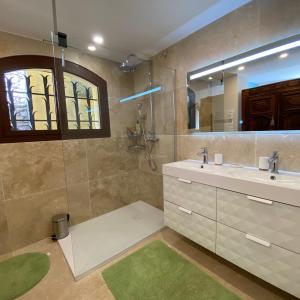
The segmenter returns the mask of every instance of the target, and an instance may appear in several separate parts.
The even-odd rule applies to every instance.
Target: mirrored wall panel
[[[187,98],[188,120],[188,129],[203,132],[261,131],[276,130],[300,130],[300,36],[295,36],[234,57],[192,72],[187,74]]]

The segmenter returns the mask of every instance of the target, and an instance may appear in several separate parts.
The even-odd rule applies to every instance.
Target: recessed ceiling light
[[[242,66],[238,67],[238,70],[241,71],[245,69],[245,66]]]
[[[208,80],[212,80],[214,78],[212,77],[208,77]]]
[[[285,58],[288,57],[288,53],[282,53],[282,55],[281,53],[279,57],[281,58]]]
[[[88,50],[92,51],[96,51],[96,47],[93,45],[89,45],[88,48]]]
[[[103,37],[98,35],[99,36],[94,36],[93,41],[97,44],[103,44],[104,40]]]

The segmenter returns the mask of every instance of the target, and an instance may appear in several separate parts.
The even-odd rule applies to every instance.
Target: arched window
[[[60,59],[42,56],[26,55],[0,58],[0,142],[18,142],[62,139],[104,137],[110,137],[110,130],[107,90],[106,81],[89,70],[74,63],[66,61],[63,69]]]

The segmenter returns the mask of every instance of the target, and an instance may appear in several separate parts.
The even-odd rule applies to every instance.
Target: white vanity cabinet
[[[165,225],[169,227],[211,251],[215,252],[216,230],[216,188],[197,183],[181,178],[177,178],[168,176],[164,176],[163,180],[164,194],[164,215]]]
[[[267,199],[256,197],[249,195],[221,189],[217,189],[217,201],[218,205],[217,216],[217,221],[221,223],[246,233],[249,233],[262,238],[273,244],[300,254],[300,207],[297,207],[281,203]]]
[[[188,210],[181,206],[176,205],[165,200],[164,205],[165,212],[164,215],[165,225],[166,225],[181,234],[199,244],[210,251],[215,252],[216,230],[216,222],[208,218],[202,216],[192,211]]]
[[[217,226],[217,231],[216,254],[231,262],[262,279],[298,297],[300,296],[300,255],[282,248],[249,234],[245,233],[222,224],[218,223]]]
[[[169,171],[164,173],[164,211],[165,225],[169,227],[220,256],[264,280],[300,298],[300,206],[295,206],[259,196],[257,192],[253,195],[236,190],[233,183],[231,191],[216,182],[216,187],[206,182],[197,181],[195,176],[179,176],[179,170],[173,177]]]
[[[169,176],[164,176],[163,182],[163,186],[164,200],[175,204],[181,206],[198,214],[204,216],[213,220],[216,220],[216,187],[213,187],[195,182],[182,178],[177,178]]]

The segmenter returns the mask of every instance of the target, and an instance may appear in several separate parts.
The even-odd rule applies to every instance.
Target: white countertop
[[[239,165],[226,165],[202,164],[201,161],[193,160],[184,160],[163,165],[163,174],[184,179],[225,189],[254,196],[272,200],[300,207],[300,173],[281,171],[277,174],[273,174],[267,171],[261,171],[256,168],[237,166]]]

